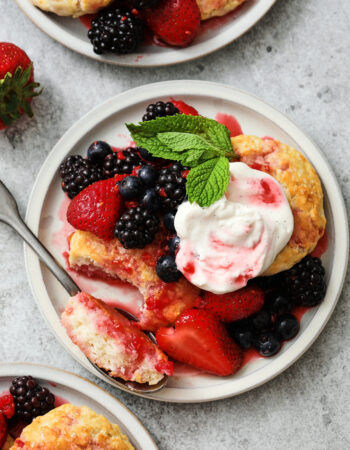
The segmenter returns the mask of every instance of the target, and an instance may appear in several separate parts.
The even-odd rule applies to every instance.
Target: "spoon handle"
[[[72,279],[66,272],[57,262],[54,258],[31,231],[24,222],[20,216],[16,201],[4,184],[0,180],[0,220],[13,228],[32,249],[51,272],[67,291],[72,296],[80,292],[80,289]]]

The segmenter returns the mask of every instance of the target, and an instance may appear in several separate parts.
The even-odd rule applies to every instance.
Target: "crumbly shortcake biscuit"
[[[126,435],[123,435],[118,425],[110,423],[105,417],[96,413],[85,405],[80,407],[69,404],[65,404],[52,410],[46,414],[35,418],[32,423],[24,428],[19,438],[18,437],[10,450],[76,450],[80,449],[93,450],[134,450]]]
[[[274,177],[283,187],[294,216],[294,230],[291,238],[287,245],[277,256],[275,260],[263,275],[272,275],[291,268],[305,256],[313,251],[319,239],[323,236],[326,223],[323,206],[323,193],[320,180],[315,170],[303,155],[295,149],[284,144],[277,140],[244,135],[240,135],[231,139],[234,150],[239,156],[241,161],[255,169],[263,171]]]
[[[154,241],[143,249],[125,249],[117,238],[106,241],[89,232],[77,231],[70,238],[69,264],[72,269],[89,276],[110,279],[117,278],[130,283],[138,288],[144,297],[144,302],[139,319],[141,328],[154,331],[163,326],[171,325],[185,309],[193,307],[199,293],[199,289],[188,282],[184,277],[173,283],[164,283],[158,276],[155,269],[157,260],[163,253],[165,243],[163,234],[159,233]]]
[[[201,20],[205,20],[217,16],[222,16],[232,11],[242,4],[245,0],[197,0],[197,3],[200,10],[201,16]]]
[[[45,11],[54,13],[61,16],[69,16],[78,17],[87,14],[92,14],[109,5],[113,0],[31,0],[34,5]]]
[[[166,374],[171,375],[173,371],[173,363],[168,361],[167,356],[137,327],[113,308],[88,294],[82,292],[70,298],[62,315],[61,321],[73,343],[77,345],[89,359],[112,376],[121,378],[127,381],[135,381],[139,383],[157,384]]]

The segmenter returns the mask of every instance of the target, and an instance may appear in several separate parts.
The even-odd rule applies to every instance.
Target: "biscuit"
[[[18,437],[10,450],[74,450],[83,449],[90,450],[94,449],[113,450],[130,450],[134,449],[127,437],[121,431],[118,425],[112,424],[103,416],[96,413],[85,405],[80,407],[69,404],[65,404],[41,416],[35,418],[32,423],[24,428],[19,438]]]
[[[113,0],[31,0],[34,6],[36,6],[45,11],[54,13],[61,16],[71,16],[75,18],[87,14],[92,14],[97,12],[101,9],[109,5]]]
[[[314,250],[318,241],[324,234],[326,222],[323,206],[323,193],[320,180],[315,170],[303,155],[295,149],[276,140],[269,138],[261,138],[253,136],[241,135],[231,139],[234,150],[240,156],[240,161],[245,163],[254,169],[263,171],[274,177],[283,187],[291,208],[294,218],[294,231],[288,243],[278,255],[272,264],[263,275],[271,275],[289,269]]]
[[[166,243],[166,236],[159,231],[154,241],[143,249],[125,249],[117,238],[106,241],[89,232],[77,231],[70,237],[69,265],[73,269],[92,278],[119,279],[130,283],[139,289],[144,298],[144,302],[139,319],[141,328],[155,332],[159,327],[173,324],[180,314],[186,309],[193,307],[200,291],[183,277],[175,283],[164,283],[158,276],[156,272],[156,263]]]
[[[200,10],[201,16],[201,20],[206,20],[216,16],[222,16],[232,11],[242,4],[245,0],[197,0],[197,3]]]

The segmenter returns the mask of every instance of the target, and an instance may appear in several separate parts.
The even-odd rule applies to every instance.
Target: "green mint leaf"
[[[204,150],[194,150],[190,152],[189,152],[182,156],[181,162],[184,166],[195,167],[199,165],[203,157]]]
[[[164,144],[175,152],[179,152],[195,150],[203,150],[208,151],[212,153],[216,156],[224,155],[223,151],[220,147],[216,147],[213,145],[201,135],[197,135],[192,133],[174,132],[163,132],[157,134],[157,138]]]
[[[229,160],[225,157],[221,156],[216,158],[211,159],[191,169],[187,177],[186,187],[188,198],[191,203],[195,202],[202,207],[206,207],[218,200],[223,196],[229,183]]]
[[[202,159],[206,160],[216,157],[226,155],[230,157],[234,155],[231,144],[229,131],[224,125],[220,124],[214,120],[199,116],[190,116],[182,114],[172,116],[168,116],[155,119],[150,121],[142,122],[137,125],[133,124],[126,124],[134,141],[139,146],[146,148],[153,156],[176,160],[182,162],[188,159],[188,153],[197,150],[203,150]]]

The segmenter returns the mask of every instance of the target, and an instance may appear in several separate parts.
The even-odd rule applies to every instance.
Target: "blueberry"
[[[229,332],[236,342],[241,348],[246,350],[252,347],[254,340],[254,334],[252,326],[250,322],[248,321],[242,321],[241,323],[233,324],[232,323],[233,327]]]
[[[125,178],[119,183],[119,191],[122,196],[124,200],[132,200],[136,199],[140,196],[141,192],[141,184],[138,178],[133,176],[129,176]]]
[[[143,165],[145,166],[141,167],[138,173],[138,177],[143,184],[148,187],[154,187],[156,182],[157,174],[157,173],[156,169],[152,166],[148,165]]]
[[[275,355],[280,349],[281,345],[278,339],[271,331],[266,331],[261,333],[255,338],[254,345],[257,351],[263,356],[269,357]]]
[[[267,306],[270,311],[275,314],[280,314],[288,312],[290,312],[292,307],[292,304],[288,296],[278,294],[270,297],[267,302]]]
[[[268,329],[272,324],[272,320],[271,315],[267,310],[263,309],[252,316],[251,319],[252,324],[255,330],[259,331]]]
[[[168,283],[175,282],[179,280],[181,276],[181,272],[177,268],[174,255],[166,255],[160,257],[157,261],[156,267],[156,271],[159,278],[163,281]]]
[[[88,159],[94,163],[98,164],[102,164],[103,163],[106,156],[113,153],[112,149],[108,143],[103,141],[94,141],[90,146],[87,153]]]
[[[169,232],[174,233],[176,232],[174,224],[175,214],[172,212],[168,212],[164,214],[163,218],[163,222],[165,227]]]
[[[154,190],[155,189],[147,189],[141,196],[140,201],[140,205],[149,211],[154,212],[158,211],[160,207],[161,203],[160,197],[158,195]]]
[[[294,315],[290,314],[282,314],[276,318],[274,326],[275,327],[275,331],[278,337],[279,337],[283,340],[288,340],[293,338],[298,333],[299,329],[299,324],[297,319]]]
[[[174,254],[179,246],[180,242],[180,238],[176,235],[175,235],[169,239],[167,243],[169,251],[170,252]]]
[[[157,158],[152,156],[147,150],[139,146],[138,151],[140,155],[143,160],[151,162],[160,161],[161,159],[162,158]]]

